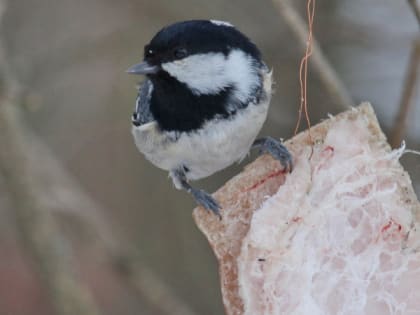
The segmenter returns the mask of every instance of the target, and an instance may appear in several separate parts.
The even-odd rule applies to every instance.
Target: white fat
[[[227,57],[221,53],[212,53],[192,55],[184,59],[162,64],[162,68],[178,80],[186,84],[196,95],[209,94],[216,94],[222,90],[230,86],[234,86],[235,97],[239,100],[243,102],[250,98],[250,93],[254,91],[253,87],[258,85],[259,77],[257,67],[253,58],[240,50],[234,49]]]
[[[134,126],[132,131],[137,147],[146,157],[150,161],[158,167],[169,171],[177,169],[183,165],[190,170],[187,174],[187,178],[193,180],[208,176],[242,159],[248,153],[251,146],[266,118],[271,95],[271,72],[264,75],[264,90],[268,96],[259,104],[249,104],[247,108],[237,112],[234,118],[230,120],[222,119],[214,119],[208,122],[198,131],[187,133],[180,133],[176,141],[174,132],[162,132],[155,121],[138,127]]]
[[[419,204],[414,200],[409,178],[398,162],[404,148],[391,152],[376,128],[374,122],[367,116],[355,113],[350,119],[333,118],[329,123],[322,143],[297,149],[293,152],[295,168],[275,195],[262,203],[261,207],[253,212],[246,235],[241,241],[241,253],[238,259],[238,282],[244,307],[243,315],[399,315],[420,315],[420,263],[418,217]],[[264,258],[264,262],[259,261],[260,256]]]
[[[220,26],[235,27],[230,23],[225,21],[215,20],[210,20],[210,22],[216,25]]]

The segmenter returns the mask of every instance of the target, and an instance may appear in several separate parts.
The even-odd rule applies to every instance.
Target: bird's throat
[[[202,95],[195,95],[185,84],[168,75],[164,74],[151,79],[154,87],[151,99],[151,104],[150,108],[153,115],[162,130],[169,131],[189,132],[194,131],[202,127],[205,122],[212,119],[216,116],[220,116],[220,118],[227,118],[229,115],[227,103],[233,88],[229,87],[220,91],[216,94]]]

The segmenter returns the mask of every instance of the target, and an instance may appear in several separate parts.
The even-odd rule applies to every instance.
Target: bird
[[[145,75],[145,81],[139,87],[131,122],[134,141],[139,151],[156,167],[168,171],[175,188],[189,192],[198,204],[221,218],[221,206],[211,195],[204,190],[191,186],[191,181],[207,177],[245,158],[253,147],[258,149],[260,154],[268,153],[278,160],[286,172],[291,172],[293,167],[292,156],[282,142],[272,137],[257,138],[267,116],[272,93],[272,72],[262,60],[261,52],[250,39],[229,22],[214,20],[188,20],[173,23],[160,29],[144,48],[143,61],[127,69],[128,74]]]

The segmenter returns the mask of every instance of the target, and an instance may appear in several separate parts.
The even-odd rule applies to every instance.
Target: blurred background
[[[53,244],[59,261],[63,259],[68,268],[57,272],[76,279],[76,293],[83,287],[83,301],[94,305],[97,314],[157,314],[211,315],[223,314],[216,261],[204,237],[195,226],[191,216],[194,202],[188,194],[175,190],[167,174],[148,163],[136,150],[130,132],[130,119],[140,78],[127,75],[124,70],[142,59],[143,47],[161,27],[179,20],[202,18],[212,18],[229,21],[250,37],[260,48],[267,64],[274,69],[275,93],[267,121],[261,134],[285,138],[292,136],[296,122],[299,96],[298,68],[304,50],[272,1],[234,0],[227,1],[111,0],[12,0],[7,3],[2,22],[2,41],[8,62],[22,89],[20,101],[21,125],[26,131],[27,158],[34,169],[21,175],[38,184],[44,210],[53,213],[55,230],[45,233],[44,238]],[[409,65],[413,44],[419,38],[419,26],[407,1],[381,0],[326,0],[317,2],[314,32],[325,54],[337,72],[355,103],[371,101],[384,131],[390,136],[399,110],[408,70],[417,74],[420,69]],[[0,174],[0,313],[10,315],[62,314],[56,292],[60,284],[48,279],[58,267],[43,263],[43,252],[32,248],[36,242],[24,228],[39,230],[34,217],[20,215],[18,193],[14,192],[7,176]],[[314,71],[310,67],[309,84],[309,111],[313,123],[345,109],[334,101]],[[404,137],[409,148],[420,150],[420,90],[417,82],[412,96]],[[213,192],[251,160],[247,160],[241,165],[232,167],[194,185]],[[420,157],[406,154],[401,161],[409,172],[418,197],[420,193]],[[305,1],[294,1],[293,5],[305,20]],[[0,142],[0,150],[8,150],[8,146]],[[78,314],[95,314],[87,311]]]

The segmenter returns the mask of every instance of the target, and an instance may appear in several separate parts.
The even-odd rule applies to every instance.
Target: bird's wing
[[[150,110],[151,97],[153,89],[153,85],[150,80],[146,80],[140,87],[139,89],[134,112],[132,117],[132,121],[134,125],[139,126],[151,122],[155,120]]]

